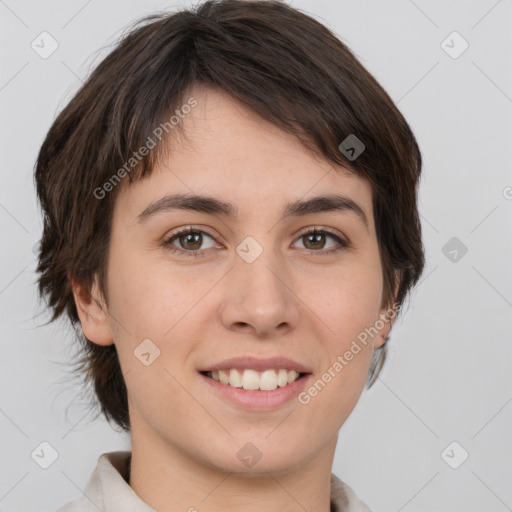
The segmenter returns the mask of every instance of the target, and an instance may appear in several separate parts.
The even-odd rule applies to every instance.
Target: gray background
[[[403,317],[393,327],[390,358],[376,385],[362,396],[353,414],[341,429],[333,470],[375,511],[512,511],[512,441],[511,326],[512,291],[511,258],[512,182],[511,161],[512,123],[512,0],[424,1],[401,0],[331,1],[294,0],[293,5],[313,15],[339,34],[396,102],[418,138],[425,164],[419,199],[428,264]],[[127,23],[153,11],[189,4],[152,0],[138,1],[36,1],[0,0],[1,73],[0,78],[1,144],[0,224],[2,235],[0,278],[0,313],[2,333],[0,428],[1,434],[0,511],[53,511],[79,495],[102,452],[130,449],[129,437],[112,430],[105,421],[87,413],[78,385],[66,380],[66,365],[75,351],[72,332],[63,322],[41,327],[47,316],[36,300],[33,247],[39,239],[42,227],[32,182],[32,170],[40,144],[53,119],[80,85],[81,78],[103,57]],[[48,469],[42,469],[30,455],[44,440],[54,447],[59,457]],[[43,30],[49,32],[60,46],[45,60],[30,47]],[[441,43],[455,30],[470,44],[468,50],[453,59]],[[460,39],[448,40],[452,54],[462,48]],[[457,470],[449,466],[459,464],[464,449],[470,456]]]

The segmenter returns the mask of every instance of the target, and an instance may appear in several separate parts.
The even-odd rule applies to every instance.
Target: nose
[[[283,260],[271,249],[265,249],[252,261],[243,257],[237,257],[233,268],[226,277],[224,285],[225,298],[222,303],[221,312],[221,320],[226,329],[233,330],[244,333],[251,333],[258,337],[272,337],[285,334],[296,327],[300,318],[300,312],[299,308],[300,300],[294,291],[294,286],[290,275]]]

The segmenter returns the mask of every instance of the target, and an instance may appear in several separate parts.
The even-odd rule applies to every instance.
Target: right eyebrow
[[[185,210],[213,214],[220,214],[233,219],[237,218],[239,210],[235,204],[210,196],[190,194],[169,194],[150,204],[137,217],[137,223],[143,223],[157,213],[174,210]],[[351,199],[345,196],[335,195],[318,196],[307,200],[299,200],[288,203],[284,209],[283,218],[293,216],[291,217],[303,216],[315,213],[338,211],[354,213],[364,225],[368,231],[369,227],[368,218],[361,206]]]

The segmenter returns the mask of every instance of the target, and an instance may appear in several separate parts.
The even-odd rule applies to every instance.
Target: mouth
[[[267,412],[290,403],[308,384],[314,378],[312,367],[283,355],[279,355],[263,358],[252,355],[246,355],[228,358],[222,361],[213,362],[206,366],[197,368],[198,374],[206,386],[205,391],[222,400],[236,407],[254,411]]]
[[[303,379],[311,374],[307,372],[300,372],[296,370],[284,368],[274,369],[268,369],[261,371],[250,369],[231,368],[231,369],[211,371],[200,371],[201,374],[210,379],[218,382],[228,387],[249,391],[272,391],[281,388],[285,388],[290,386],[297,381]]]

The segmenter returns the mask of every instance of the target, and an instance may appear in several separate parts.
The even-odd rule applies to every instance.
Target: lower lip
[[[257,390],[247,390],[224,384],[207,376],[200,373],[200,377],[202,377],[211,388],[215,392],[239,406],[247,409],[256,410],[268,410],[276,408],[284,404],[300,393],[312,376],[312,374],[308,374],[283,387],[279,387],[274,390],[269,391]]]

